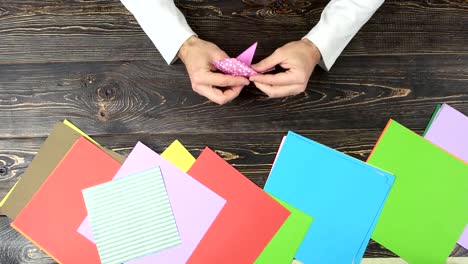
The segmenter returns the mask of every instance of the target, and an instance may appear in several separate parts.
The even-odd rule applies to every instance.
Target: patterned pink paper
[[[226,59],[214,62],[214,65],[216,68],[224,73],[235,76],[239,76],[248,77],[258,74],[255,70],[254,70],[248,65],[240,61],[239,59],[235,58],[230,58]]]
[[[216,61],[213,63],[216,68],[222,72],[229,75],[238,76],[249,77],[258,74],[258,73],[250,67],[257,47],[257,42],[256,42],[243,52],[236,58],[230,58],[222,60]]]

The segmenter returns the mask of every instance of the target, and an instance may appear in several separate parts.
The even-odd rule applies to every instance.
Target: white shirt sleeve
[[[183,15],[175,5],[173,0],[120,0],[125,6],[134,16],[142,28],[154,44],[167,63],[170,64],[174,62],[177,58],[177,54],[181,46],[187,39],[195,34],[187,23]]]
[[[305,37],[314,43],[320,51],[322,59],[319,65],[323,68],[328,71],[341,53],[354,36],[360,29],[371,17],[379,7],[383,4],[384,0],[331,0],[322,12],[320,20],[317,24]]]

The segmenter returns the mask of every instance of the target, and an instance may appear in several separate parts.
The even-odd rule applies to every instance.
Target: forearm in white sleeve
[[[371,17],[379,7],[383,4],[384,0],[331,0],[322,13],[319,21],[315,27],[304,37],[313,42],[319,50],[322,58],[320,64],[321,67],[328,71],[344,49],[351,40],[360,29]]]
[[[191,36],[196,35],[187,23],[184,16],[175,5],[173,0],[120,0],[125,6],[134,16],[142,28],[154,44],[167,63],[170,64],[174,62],[177,58],[177,53],[184,42]]]

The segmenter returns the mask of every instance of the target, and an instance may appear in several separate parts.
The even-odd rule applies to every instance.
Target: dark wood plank
[[[428,56],[412,56],[344,57],[331,74],[318,69],[309,83],[309,88],[306,93],[285,99],[268,99],[252,86],[243,92],[240,97],[230,104],[220,107],[193,93],[183,65],[179,64],[172,67],[161,67],[161,63],[148,61],[87,63],[0,65],[0,112],[0,136],[5,137],[42,137],[48,134],[49,129],[58,119],[69,118],[91,134],[160,133],[225,133],[249,131],[275,131],[321,129],[352,129],[383,128],[390,116],[414,129],[424,128],[436,104],[447,102],[468,115],[468,88],[466,77],[468,66],[468,55],[432,55]]]
[[[6,217],[0,217],[0,263],[5,264],[26,264],[30,263],[39,264],[51,264],[56,262],[51,259],[43,252],[35,246],[29,241],[9,226],[10,220]]]
[[[154,46],[141,29],[133,17],[118,0],[110,1],[69,1],[65,4],[59,1],[15,1],[5,0],[0,3],[0,55],[2,59],[0,64],[13,63],[73,61],[95,61],[122,60],[134,58],[162,60]]]
[[[106,1],[93,0],[89,1],[70,0],[64,4],[59,1],[28,1],[3,0],[0,5],[0,64],[124,60],[141,60],[152,59],[164,63],[153,45],[130,14],[118,0]],[[181,9],[187,16],[189,23],[200,36],[216,43],[230,54],[234,55],[255,40],[260,42],[258,54],[261,59],[276,48],[290,41],[299,39],[313,27],[320,17],[320,13],[328,1],[286,0],[270,1],[266,0],[224,1],[184,1],[176,1]],[[407,55],[412,54],[466,54],[468,50],[465,41],[468,35],[468,5],[466,1],[451,0],[447,1],[394,1],[387,1],[383,6],[354,39],[345,51],[342,56],[384,55],[393,54]]]

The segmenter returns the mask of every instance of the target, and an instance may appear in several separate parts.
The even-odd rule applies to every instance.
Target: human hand
[[[273,54],[251,67],[258,72],[264,72],[278,65],[287,70],[287,71],[275,74],[260,74],[252,76],[248,79],[255,83],[256,87],[272,98],[284,97],[291,95],[295,95],[305,91],[309,79],[316,65],[319,63],[321,55],[317,47],[312,42],[307,39],[301,39],[303,40],[291,42],[277,49]]]
[[[185,65],[191,81],[192,89],[197,93],[220,105],[228,103],[238,96],[244,86],[249,84],[250,82],[246,77],[237,77],[213,72],[217,69],[213,65],[213,61],[221,60],[229,57],[228,55],[213,43],[202,40],[195,36],[192,36],[183,44],[179,51],[178,55]]]

